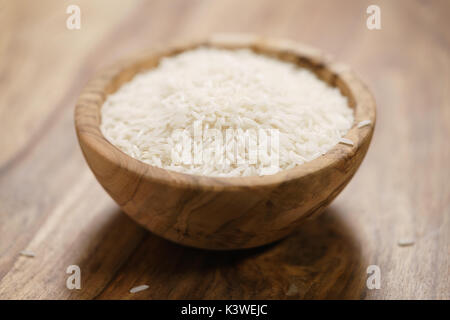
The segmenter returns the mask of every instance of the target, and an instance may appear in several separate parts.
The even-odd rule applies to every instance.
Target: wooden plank
[[[77,1],[82,11],[82,29],[70,32],[65,26],[67,2],[49,0],[36,3],[28,1],[5,1],[0,4],[0,208],[0,298],[144,299],[149,298],[347,298],[354,299],[427,298],[450,299],[450,183],[450,151],[448,140],[450,135],[449,80],[450,63],[449,2],[445,1],[268,1],[126,1]],[[73,130],[73,108],[78,93],[97,68],[135,51],[164,41],[223,31],[253,32],[303,41],[319,47],[352,66],[373,90],[378,106],[377,126],[371,148],[357,175],[322,217],[301,227],[295,235],[271,246],[242,252],[208,252],[177,246],[148,233],[121,213],[95,180],[82,158]],[[369,4],[379,4],[382,11],[382,30],[370,31],[365,27],[366,9]],[[65,286],[67,265],[78,264],[82,271],[82,289],[70,291]],[[381,290],[368,290],[366,284],[368,265],[379,265],[382,277]],[[129,288],[148,283],[150,289],[130,295]],[[413,246],[398,246],[398,240],[414,238]],[[26,249],[35,252],[34,258],[20,256],[19,252]]]

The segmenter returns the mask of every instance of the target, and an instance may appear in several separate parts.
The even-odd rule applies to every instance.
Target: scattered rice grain
[[[134,286],[131,290],[130,288],[130,293],[137,293],[148,289],[150,287],[147,285],[140,285],[135,287]]]
[[[398,241],[398,245],[402,247],[404,247],[411,246],[415,244],[415,241],[412,239],[401,239]]]
[[[341,138],[339,141],[340,143],[352,146],[354,145],[354,142],[352,140],[345,138]]]
[[[363,127],[371,124],[371,121],[369,120],[364,120],[358,123],[357,128],[361,128]]]
[[[31,251],[23,250],[24,251],[20,251],[20,255],[28,257],[34,257],[36,256],[34,252]]]

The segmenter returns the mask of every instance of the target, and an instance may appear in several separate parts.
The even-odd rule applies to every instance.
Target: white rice
[[[351,140],[346,138],[342,138],[339,140],[339,144],[340,143],[352,146],[354,145],[354,142]]]
[[[360,121],[357,126],[357,128],[361,128],[365,126],[367,126],[371,124],[371,121],[369,120],[362,120],[364,121]]]
[[[415,243],[414,239],[410,238],[404,238],[406,239],[402,239],[398,240],[397,244],[401,247],[405,247],[414,245]]]
[[[36,256],[34,252],[29,251],[25,250],[21,251],[20,250],[20,255],[27,257],[34,257]]]
[[[190,174],[227,177],[274,174],[312,160],[325,153],[338,143],[351,127],[353,122],[353,111],[348,105],[346,97],[336,88],[331,87],[316,77],[312,72],[289,63],[254,53],[249,50],[225,50],[209,48],[200,48],[162,59],[158,67],[137,75],[113,94],[108,96],[102,108],[101,131],[110,142],[127,154],[148,164],[166,169]],[[225,141],[224,146],[217,154],[230,147],[231,152],[224,151],[225,163],[219,163],[210,155],[215,153],[213,141],[205,132],[214,128],[225,134],[226,129],[239,129],[250,132],[254,130],[275,130],[279,135],[276,149],[272,132],[268,137],[268,145],[272,144],[278,153],[277,164],[272,163],[259,151],[255,163],[248,161],[241,163],[231,161],[233,157],[246,159],[251,150],[249,146],[256,138],[250,135],[248,143],[231,139]],[[174,132],[183,130],[193,136],[195,122],[201,124],[203,132],[199,142],[202,150],[202,163],[185,163],[179,160],[183,157],[183,149],[174,140]]]
[[[137,293],[148,289],[150,287],[147,285],[140,285],[135,287],[134,286],[131,290],[130,288],[130,293]]]

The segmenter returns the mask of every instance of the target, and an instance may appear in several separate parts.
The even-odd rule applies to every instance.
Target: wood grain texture
[[[370,92],[351,70],[335,62],[327,62],[317,50],[294,42],[251,35],[223,34],[211,36],[204,40],[190,41],[181,45],[168,45],[140,57],[123,61],[105,69],[94,77],[83,90],[77,102],[75,114],[75,126],[82,151],[91,169],[100,183],[125,213],[155,234],[180,244],[206,249],[240,249],[256,247],[280,240],[296,230],[301,223],[320,214],[345,187],[358,169],[367,151],[374,131],[376,110],[375,102]],[[339,144],[319,158],[300,166],[268,176],[226,178],[194,176],[166,170],[145,164],[130,157],[108,142],[101,132],[101,109],[107,96],[129,81],[138,73],[155,67],[161,59],[200,46],[205,46],[230,50],[246,48],[265,55],[293,63],[310,70],[330,85],[338,88],[348,99],[350,105],[354,110],[354,124],[345,137],[353,142],[353,146]],[[356,124],[365,120],[371,121],[368,126],[358,128]]]
[[[450,6],[448,1],[275,1],[126,1],[75,1],[82,9],[82,29],[70,32],[65,26],[67,2],[49,1],[0,1],[0,229],[0,298],[95,299],[200,298],[266,298],[299,299],[304,298],[393,299],[450,298],[450,182],[450,103],[449,92]],[[313,45],[349,64],[367,83],[377,100],[377,128],[368,154],[356,176],[322,216],[299,227],[295,235],[267,247],[232,253],[217,253],[180,247],[148,233],[124,215],[95,180],[80,152],[73,127],[73,108],[80,91],[97,70],[119,58],[159,43],[204,35],[214,32],[244,32],[291,39]],[[366,9],[369,4],[379,4],[382,15],[382,30],[370,31],[365,27]],[[65,286],[66,266],[78,264],[82,271],[82,289],[70,291]],[[366,286],[366,267],[375,264],[381,268],[381,290],[369,290]],[[141,284],[149,284],[149,289],[133,295],[128,289]],[[414,246],[398,247],[398,240],[414,237]],[[26,249],[35,252],[34,258],[20,256],[19,252]]]

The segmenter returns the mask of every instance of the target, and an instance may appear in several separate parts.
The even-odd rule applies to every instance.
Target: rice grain
[[[289,169],[320,157],[341,141],[353,123],[353,110],[348,106],[347,99],[338,89],[330,86],[310,71],[290,63],[255,53],[247,49],[235,50],[199,48],[170,57],[163,58],[157,67],[137,75],[130,81],[121,86],[116,92],[108,96],[101,110],[101,130],[106,139],[127,154],[145,163],[169,170],[198,175],[226,177],[276,174],[281,170]],[[250,161],[250,144],[261,144],[259,135],[249,134],[248,143],[243,144],[237,139],[225,139],[222,147],[217,147],[214,142],[218,139],[207,135],[208,129],[216,129],[225,137],[226,130],[241,130],[247,133],[261,130],[277,132],[278,143],[270,142],[276,138],[269,134],[268,144],[275,147],[268,154],[258,151],[256,161]],[[183,131],[192,138],[198,125],[203,129],[197,142],[192,144],[192,150],[183,149],[174,133]],[[185,161],[193,150],[202,151],[201,161]],[[275,165],[270,161],[274,158],[278,159]],[[271,159],[270,154],[277,155]]]
[[[130,288],[130,293],[137,293],[148,289],[150,287],[147,285],[140,285],[135,287],[134,286],[131,290]]]

